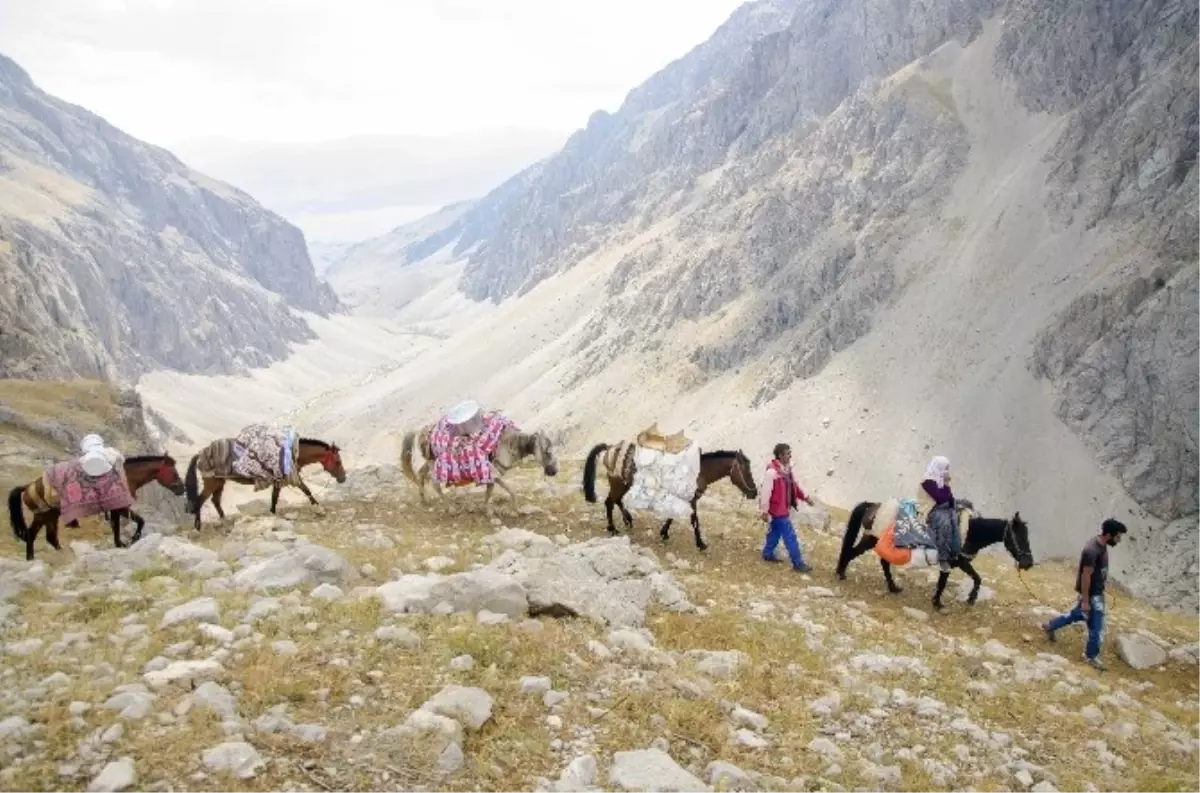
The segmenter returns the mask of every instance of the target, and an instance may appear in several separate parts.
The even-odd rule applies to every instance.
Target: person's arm
[[[759,500],[758,498],[759,511],[764,521],[770,520],[769,509],[770,500],[778,474],[773,467],[768,467],[765,477],[764,486],[759,491]]]
[[[810,506],[814,505],[811,497],[805,493],[798,483],[795,483],[796,494],[799,500],[804,502]]]
[[[1089,595],[1090,589],[1090,583],[1093,572],[1093,567],[1089,564],[1085,564],[1081,569],[1080,592],[1080,608],[1082,612],[1087,613],[1090,609],[1090,599]]]
[[[942,486],[938,486],[933,480],[927,479],[920,484],[926,493],[933,499],[936,504],[942,504],[951,501],[953,497],[949,484]]]

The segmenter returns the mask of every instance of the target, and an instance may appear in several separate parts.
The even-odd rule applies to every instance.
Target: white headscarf
[[[945,456],[934,456],[928,465],[925,474],[925,479],[932,480],[940,487],[945,487],[945,477],[949,470],[950,466],[950,461]]]

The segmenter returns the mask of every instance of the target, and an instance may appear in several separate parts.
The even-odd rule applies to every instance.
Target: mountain
[[[458,395],[470,370],[476,394],[567,430],[576,446],[623,437],[655,420],[715,443],[740,444],[764,454],[778,437],[798,439],[797,465],[804,478],[840,504],[910,492],[931,453],[951,456],[959,489],[988,512],[1033,518],[1040,553],[1073,554],[1104,517],[1115,514],[1140,530],[1114,567],[1145,594],[1195,602],[1197,572],[1198,280],[1197,255],[1197,7],[1173,0],[1035,3],[1028,0],[935,0],[917,5],[886,0],[762,0],[741,6],[712,38],[632,90],[617,113],[598,112],[559,152],[503,183],[450,222],[384,256],[346,254],[334,283],[362,282],[355,269],[407,280],[406,304],[451,280],[464,295],[489,307],[463,312],[462,329],[432,359],[397,371],[384,405]],[[432,254],[442,263],[437,286],[410,282]]]
[[[443,205],[480,196],[500,182],[560,148],[566,135],[547,130],[506,129],[479,133],[438,136],[395,135],[366,136],[309,143],[256,142],[206,138],[183,141],[169,147],[187,163],[243,189],[303,229],[309,241],[338,242],[361,241],[418,218]]]
[[[285,357],[291,343],[313,338],[308,325],[293,309],[325,315],[340,305],[331,289],[315,276],[301,232],[241,192],[185,167],[173,154],[125,135],[92,113],[43,93],[17,64],[0,55],[0,376],[42,379],[81,377],[134,379],[140,373],[162,367],[190,372],[232,372]]]

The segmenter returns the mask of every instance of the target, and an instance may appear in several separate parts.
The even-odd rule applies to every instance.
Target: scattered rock
[[[457,656],[450,661],[449,666],[453,671],[466,671],[472,669],[475,665],[475,660],[471,655],[463,655]]]
[[[1126,634],[1116,636],[1116,650],[1119,657],[1133,668],[1138,669],[1146,669],[1161,665],[1167,661],[1168,655],[1163,648],[1145,636],[1138,634]]]
[[[705,791],[710,790],[699,779],[681,767],[666,753],[658,749],[615,752],[609,771],[609,783],[617,788],[632,791]]]
[[[903,614],[911,619],[921,622],[927,622],[929,619],[929,615],[927,612],[910,607],[904,606],[902,609]]]
[[[705,772],[710,786],[715,790],[734,791],[753,791],[757,789],[754,779],[751,775],[734,765],[723,761],[713,761],[708,766]]]
[[[202,597],[168,610],[164,615],[160,624],[160,629],[185,622],[220,623],[220,610],[217,601],[211,597]]]
[[[549,677],[539,676],[525,676],[519,679],[519,684],[523,693],[528,694],[543,694],[551,690],[552,684]]]
[[[205,767],[211,772],[221,774],[230,774],[239,779],[248,779],[253,777],[265,763],[251,744],[239,740],[220,744],[203,752],[202,759]]]
[[[289,589],[322,583],[343,584],[352,580],[356,573],[346,560],[332,550],[313,544],[305,544],[270,557],[238,572],[232,578],[232,585],[236,588],[263,591],[274,589]]]
[[[597,761],[595,756],[590,754],[575,757],[566,767],[555,784],[555,790],[564,793],[589,789],[595,784],[597,772]]]
[[[736,724],[753,729],[760,732],[766,729],[769,723],[767,717],[739,706],[734,708],[731,714],[731,718]]]
[[[309,595],[312,598],[322,600],[329,602],[339,599],[344,595],[343,590],[334,584],[326,583],[322,583],[313,589]]]
[[[102,793],[108,791],[122,791],[134,786],[137,780],[136,768],[131,757],[124,757],[118,760],[107,763],[102,770],[91,782],[88,787],[88,791],[95,793]]]
[[[492,697],[480,688],[448,685],[422,705],[421,709],[453,719],[469,730],[478,730],[491,718],[493,703]]]
[[[408,628],[401,626],[389,625],[378,627],[374,633],[375,638],[380,641],[396,644],[407,649],[417,649],[421,642],[420,637]]]

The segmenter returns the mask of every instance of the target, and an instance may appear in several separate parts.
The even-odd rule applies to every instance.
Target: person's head
[[[792,456],[791,449],[789,445],[785,443],[778,443],[774,448],[773,453],[774,459],[784,464],[789,464]]]
[[[1110,518],[1105,520],[1102,524],[1101,529],[1101,535],[1105,540],[1106,544],[1110,546],[1117,546],[1127,531],[1127,527],[1121,522],[1115,519]]]
[[[944,486],[946,478],[950,471],[950,462],[946,456],[936,456],[932,458],[927,467],[926,474],[926,479],[932,480],[940,486]]]

